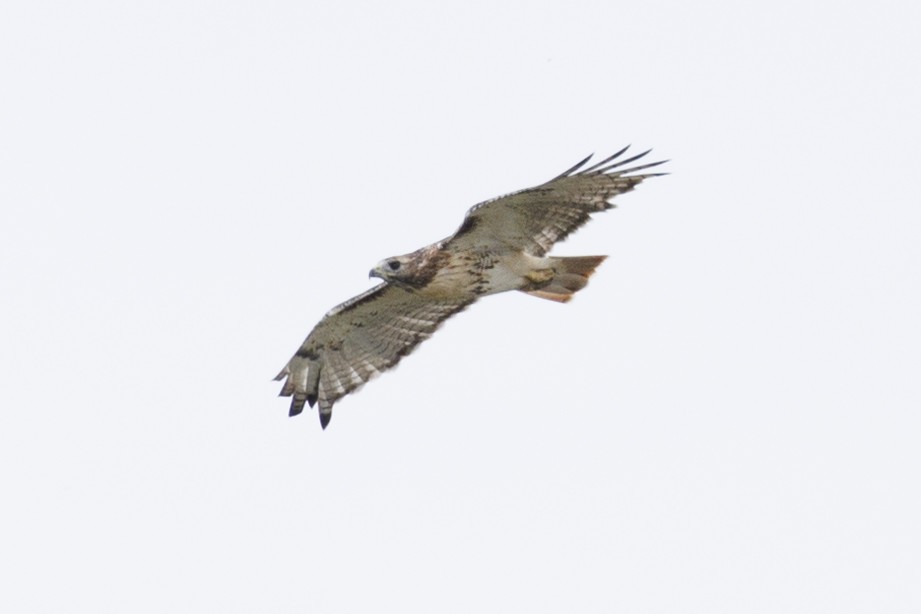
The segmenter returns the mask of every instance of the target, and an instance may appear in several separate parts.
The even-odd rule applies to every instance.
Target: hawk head
[[[412,278],[413,272],[416,268],[411,256],[396,256],[380,261],[369,273],[369,277],[377,277],[388,282],[400,283]]]
[[[369,277],[377,277],[387,282],[409,288],[420,288],[426,285],[436,273],[435,255],[430,248],[425,248],[407,255],[391,257],[381,261],[370,271]]]

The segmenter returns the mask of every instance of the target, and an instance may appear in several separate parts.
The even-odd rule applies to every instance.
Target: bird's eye
[[[387,263],[387,265],[391,271],[395,271],[399,270],[401,265],[399,261],[395,260],[392,260]]]

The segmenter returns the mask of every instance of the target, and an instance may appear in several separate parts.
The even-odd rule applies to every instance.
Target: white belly
[[[552,259],[536,257],[519,252],[488,256],[471,254],[439,270],[434,279],[420,291],[435,298],[455,297],[461,295],[468,295],[472,298],[486,295],[532,287],[539,276],[546,273],[548,281],[553,275],[550,269]]]
[[[491,294],[514,290],[519,290],[532,284],[534,282],[528,277],[533,275],[535,271],[547,270],[550,266],[550,259],[538,257],[521,252],[512,254],[503,255],[496,263],[494,267],[486,271],[489,289],[485,294]]]

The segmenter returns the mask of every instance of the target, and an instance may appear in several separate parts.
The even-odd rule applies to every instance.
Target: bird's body
[[[614,196],[633,189],[642,180],[657,174],[634,175],[628,174],[662,163],[656,162],[625,169],[621,168],[649,152],[621,161],[616,160],[626,149],[581,172],[589,157],[548,183],[481,203],[469,210],[459,230],[448,238],[408,254],[384,259],[370,273],[384,282],[328,311],[277,377],[286,380],[280,395],[292,397],[290,415],[300,414],[305,404],[319,403],[321,425],[327,427],[334,402],[395,364],[435,331],[442,322],[483,296],[513,290],[564,303],[583,287],[604,256],[554,257],[546,255],[552,246],[589,220],[590,214],[613,207],[608,201]]]

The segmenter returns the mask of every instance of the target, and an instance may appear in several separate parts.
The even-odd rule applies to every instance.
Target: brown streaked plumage
[[[582,288],[605,256],[551,257],[546,255],[553,245],[587,222],[592,214],[614,207],[609,200],[659,173],[631,174],[659,165],[665,161],[623,167],[645,156],[646,152],[621,160],[626,148],[586,169],[590,156],[545,184],[480,203],[469,210],[460,228],[450,237],[406,255],[383,259],[370,273],[384,282],[334,308],[318,323],[275,380],[285,380],[280,395],[292,397],[289,416],[300,414],[305,404],[318,405],[321,424],[326,429],[335,403],[380,373],[392,367],[437,330],[441,323],[485,295],[514,290],[557,302],[567,302]]]

